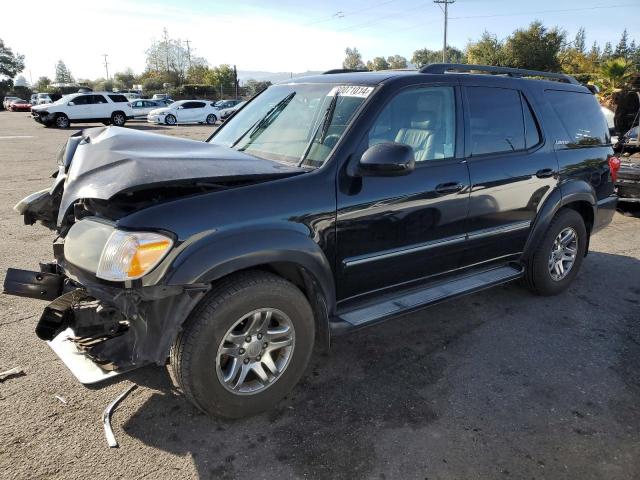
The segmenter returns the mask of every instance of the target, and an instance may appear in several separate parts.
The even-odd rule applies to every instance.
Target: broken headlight
[[[132,280],[140,278],[157,266],[173,246],[173,240],[166,236],[152,232],[130,232],[118,230],[114,230],[107,241],[102,251],[98,265],[96,276],[105,280],[116,281]]]

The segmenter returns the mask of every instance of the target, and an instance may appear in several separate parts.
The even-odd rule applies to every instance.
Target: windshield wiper
[[[314,131],[309,142],[306,146],[301,156],[298,166],[302,165],[310,151],[316,139],[316,138],[321,127],[319,142],[317,143],[323,144],[331,124],[337,103],[339,92],[337,89],[326,111],[322,122],[318,124],[318,125]]]
[[[255,134],[262,128],[263,130],[275,120],[279,114],[288,104],[296,94],[296,91],[292,92],[275,105],[261,118],[253,124],[237,139],[232,143],[230,147],[233,148],[245,137],[249,134],[250,139],[254,139],[257,135]],[[245,150],[251,142],[248,142],[241,150]]]

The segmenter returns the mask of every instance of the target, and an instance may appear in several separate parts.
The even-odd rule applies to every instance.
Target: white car
[[[246,104],[246,101],[242,101],[231,107],[219,110],[221,120],[225,120],[242,107]]]
[[[54,125],[59,128],[68,128],[71,123],[78,122],[84,123],[95,122],[101,122],[106,125],[123,126],[127,120],[133,118],[133,111],[127,98],[123,95],[110,92],[90,92],[66,95],[54,103],[32,107],[32,116],[34,120],[46,126]]]
[[[165,124],[170,125],[192,123],[205,123],[211,125],[215,124],[219,119],[220,113],[214,106],[213,102],[209,100],[181,100],[173,103],[166,107],[160,108],[153,110],[148,114],[147,119],[148,123]]]
[[[147,118],[148,114],[152,111],[161,108],[165,106],[165,104],[158,101],[147,99],[139,99],[137,100],[132,100],[131,105],[133,110],[134,118]]]

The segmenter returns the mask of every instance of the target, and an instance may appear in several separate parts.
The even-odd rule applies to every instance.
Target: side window
[[[75,106],[86,105],[91,104],[91,95],[81,95],[71,100]]]
[[[530,105],[524,96],[521,96],[523,113],[525,129],[525,147],[530,148],[540,143],[541,139],[539,128],[534,117],[532,110]]]
[[[126,96],[122,95],[108,95],[111,100],[115,103],[124,103],[128,102],[128,100]]]
[[[453,87],[422,87],[401,92],[388,103],[379,115],[369,133],[369,146],[385,142],[396,142],[411,146],[414,151],[416,162],[420,162],[451,157],[454,155],[455,135],[455,99]]]
[[[206,104],[203,102],[191,102],[192,104],[191,108],[204,108]]]
[[[468,103],[471,156],[493,153],[507,152],[525,149],[525,131],[522,106],[519,92],[515,90],[491,87],[466,87],[466,96]]]
[[[107,103],[107,101],[104,96],[100,95],[93,95],[89,96],[92,97],[92,102],[90,103],[97,104],[103,104]]]
[[[547,90],[545,94],[564,127],[572,142],[569,146],[585,146],[607,144],[610,140],[606,120],[594,95],[587,93],[557,90]]]

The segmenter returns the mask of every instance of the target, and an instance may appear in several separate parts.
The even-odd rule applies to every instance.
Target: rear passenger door
[[[471,85],[464,88],[466,134],[465,149],[470,175],[471,187],[468,220],[468,247],[464,260],[466,265],[518,256],[523,250],[530,228],[539,208],[557,183],[558,166],[551,142],[545,143],[535,110],[525,94],[517,89]]]
[[[92,104],[90,110],[90,118],[97,119],[101,119],[110,118],[113,109],[106,99],[103,95],[93,94],[95,95],[90,95]]]
[[[351,177],[345,173],[340,174],[338,194],[337,231],[337,244],[338,298],[343,300],[370,292],[416,281],[457,268],[465,244],[469,178],[461,149],[462,141],[459,90],[451,86],[416,86],[403,89],[396,94],[381,108],[353,157],[356,162],[365,150],[376,143],[397,142],[411,146],[415,153],[416,165],[414,171],[405,176],[391,177],[359,176]]]

